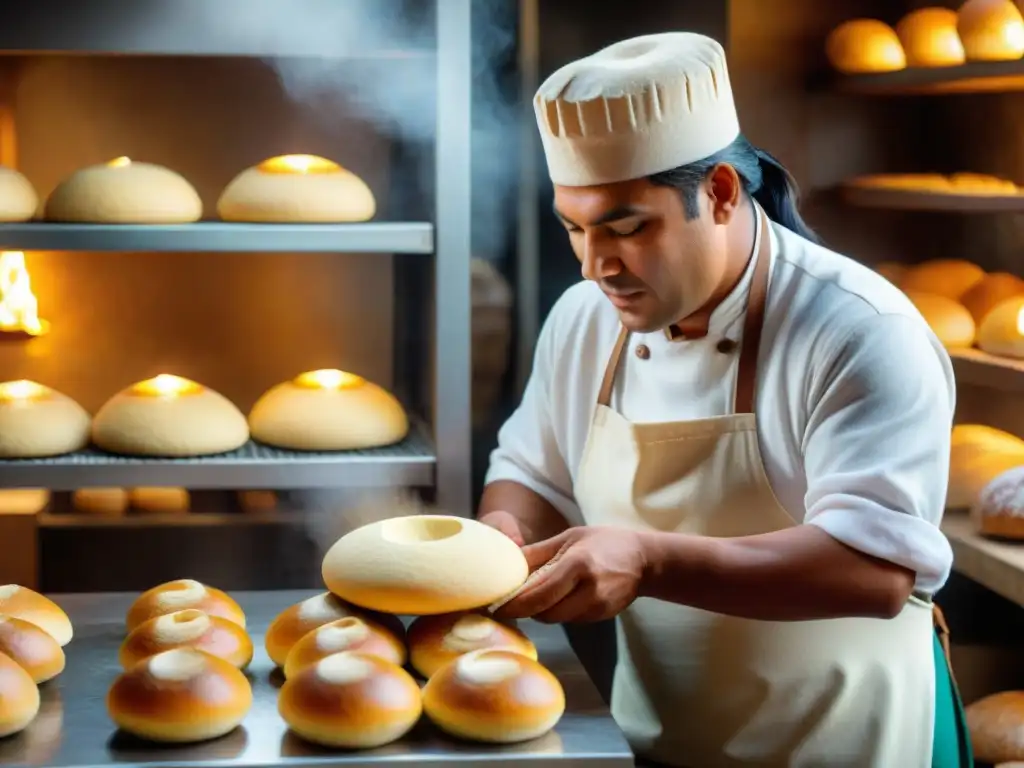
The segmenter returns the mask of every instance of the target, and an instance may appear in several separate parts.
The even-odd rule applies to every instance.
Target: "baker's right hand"
[[[479,517],[478,521],[497,530],[505,535],[519,546],[525,546],[525,539],[520,524],[515,516],[503,510],[495,510]]]

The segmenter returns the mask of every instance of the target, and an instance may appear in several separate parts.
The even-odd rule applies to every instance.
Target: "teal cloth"
[[[973,754],[961,699],[950,672],[940,639],[939,633],[936,628],[933,646],[933,650],[936,686],[932,768],[974,768]]]

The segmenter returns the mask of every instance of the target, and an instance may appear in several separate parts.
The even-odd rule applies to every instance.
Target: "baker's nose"
[[[614,250],[605,238],[598,238],[588,233],[582,239],[580,258],[581,264],[581,273],[584,278],[591,281],[596,281],[613,276],[621,272],[621,262]]]

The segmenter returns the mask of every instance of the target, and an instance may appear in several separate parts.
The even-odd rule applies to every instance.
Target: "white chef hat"
[[[539,87],[534,104],[550,176],[555,185],[588,186],[641,178],[705,158],[730,145],[740,133],[724,50],[716,40],[695,33],[665,33],[631,38],[612,45],[557,70]]]

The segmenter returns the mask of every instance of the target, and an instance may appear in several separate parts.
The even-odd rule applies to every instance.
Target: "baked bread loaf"
[[[33,515],[45,509],[51,498],[50,492],[46,489],[28,488],[20,489],[6,489],[0,490],[0,513],[16,515]]]
[[[201,218],[203,209],[202,202],[196,190],[180,175],[160,165],[133,161],[126,157],[120,157],[106,163],[85,167],[75,172],[57,186],[46,201],[44,216],[48,221],[115,224],[175,224],[196,222]]]
[[[928,7],[913,11],[904,16],[896,26],[895,30],[905,53],[907,67],[938,67],[959,65],[965,63],[965,52],[957,30],[958,18],[956,11],[950,9],[934,7]]]
[[[252,691],[250,683],[242,672],[224,660],[195,649],[179,648],[152,656],[119,675],[108,691],[106,704],[109,716],[120,729],[135,736],[159,742],[174,743],[196,742],[223,736],[238,727],[252,706]]]
[[[162,374],[151,379],[137,383],[113,396],[96,413],[92,427],[92,439],[97,446],[111,453],[130,455],[165,457],[185,457],[217,454],[234,450],[245,444],[249,438],[247,422],[243,414],[222,395],[195,382],[168,374]]]
[[[37,716],[40,706],[40,695],[39,690],[29,673],[7,655],[0,653],[0,739],[23,731]]]
[[[985,271],[980,267],[968,261],[959,259],[936,259],[915,265],[908,270],[901,285],[903,290],[941,296],[958,301],[967,292],[985,277]]]
[[[404,628],[400,620],[393,616],[386,616],[355,608],[349,605],[328,591],[291,606],[276,616],[269,626],[265,636],[265,648],[269,657],[279,667],[284,667],[289,652],[300,639],[317,628],[338,620],[350,617],[364,618],[382,626],[393,636],[400,639],[404,637]]]
[[[1024,54],[1024,19],[1012,0],[967,0],[959,8],[957,31],[962,41],[967,61],[1003,61],[1020,59]]]
[[[245,669],[251,662],[254,652],[253,644],[245,630],[237,624],[219,616],[212,616],[196,609],[185,609],[153,618],[139,625],[123,640],[119,653],[119,661],[124,669],[128,669],[142,660],[166,651],[181,648],[193,648],[223,659],[239,669]]]
[[[1018,465],[999,474],[984,487],[971,510],[971,516],[980,534],[996,537],[1019,540],[1024,539],[1024,466]]]
[[[992,195],[998,196],[1003,195],[1015,195],[1019,193],[1019,189],[1014,182],[998,177],[986,174],[960,172],[951,175],[950,180],[952,191],[957,194]]]
[[[405,665],[406,651],[402,642],[383,627],[363,618],[349,616],[332,622],[312,630],[295,643],[287,656],[283,669],[286,678],[291,678],[307,667],[333,654],[350,651],[364,655],[376,656],[399,666]]]
[[[129,498],[131,507],[142,512],[157,513],[181,513],[188,512],[190,508],[190,494],[186,489],[173,487],[138,487],[130,489]]]
[[[995,478],[1013,467],[1024,465],[1024,441],[1009,433],[983,425],[961,424],[954,427],[951,434],[950,469],[946,505],[949,509],[969,509],[974,505],[985,486]]]
[[[60,455],[80,450],[89,444],[91,416],[76,401],[46,386],[27,380],[0,382],[0,458],[9,459],[45,457]]]
[[[976,332],[977,345],[981,350],[990,354],[1017,359],[1024,359],[1024,296],[1014,296],[998,304],[988,312]]]
[[[46,631],[62,647],[67,645],[73,637],[73,627],[67,614],[54,602],[35,591],[15,584],[0,585],[0,614],[30,622]]]
[[[337,748],[364,749],[379,747],[398,740],[412,729],[422,713],[421,691],[415,681],[405,670],[379,657],[344,651],[327,657],[286,680],[279,693],[278,702],[279,713],[291,730],[304,739],[322,746]]]
[[[332,593],[357,606],[393,614],[429,615],[467,610],[486,606],[517,589],[526,579],[529,569],[521,549],[505,535],[475,520],[452,516],[423,514],[390,518],[363,526],[345,535],[330,548],[323,561],[322,573],[325,584]]]
[[[218,214],[225,221],[246,222],[321,223],[363,222],[371,219],[376,211],[375,197],[362,179],[330,160],[315,155],[285,155],[267,159],[258,165],[241,172],[224,189],[218,202]]]
[[[951,184],[948,178],[944,175],[932,173],[923,173],[921,174],[869,174],[858,176],[847,182],[850,186],[862,188],[885,189],[892,189],[941,193],[947,193],[951,191]]]
[[[925,321],[945,347],[950,349],[971,347],[975,339],[976,327],[970,312],[957,301],[940,295],[908,290],[904,290]]]
[[[65,655],[62,648],[53,637],[41,628],[27,621],[2,614],[0,614],[0,654],[4,654],[28,672],[34,683],[39,684],[55,678],[65,669]]]
[[[838,71],[845,74],[858,74],[897,71],[905,68],[907,64],[905,52],[894,29],[880,21],[869,19],[855,19],[840,24],[826,38],[826,56],[833,67]]]
[[[297,450],[329,451],[363,449],[396,443],[406,437],[409,427],[407,415],[399,401],[383,388],[356,375],[336,370],[327,369],[303,373],[292,380],[275,386],[262,395],[253,406],[249,415],[249,428],[254,439],[269,445]]]
[[[414,669],[425,678],[429,678],[441,668],[466,653],[478,650],[499,648],[516,652],[537,660],[537,651],[532,641],[515,626],[475,612],[460,613],[418,617],[409,627],[408,638],[410,662]]]
[[[977,326],[981,325],[988,313],[998,305],[1011,298],[1024,297],[1024,280],[1014,275],[1004,272],[997,272],[988,274],[960,297],[960,301],[971,314]]]
[[[23,222],[28,221],[34,217],[39,203],[38,196],[33,186],[23,174],[13,168],[5,167],[0,167],[0,222],[7,223]]]
[[[127,489],[121,488],[112,488],[97,487],[77,489],[72,495],[72,505],[76,512],[115,516],[123,515],[127,510],[129,502]]]
[[[981,698],[965,707],[966,720],[976,761],[987,763],[997,763],[1016,760],[1024,760],[1024,691],[1005,691]]]
[[[181,579],[156,586],[140,595],[127,611],[126,628],[129,633],[145,622],[156,617],[192,608],[213,616],[218,616],[232,622],[245,629],[246,621],[244,613],[238,604],[225,592],[190,579]]]
[[[554,728],[565,711],[565,698],[563,688],[555,676],[537,661],[512,651],[497,649],[470,652],[440,669],[428,681],[423,690],[424,711],[433,723],[452,736],[474,741],[497,743],[514,743],[537,738]]]
[[[271,490],[265,490],[258,489],[254,490],[237,491],[237,496],[238,504],[244,512],[251,513],[271,512],[277,509],[278,503],[277,494]]]

